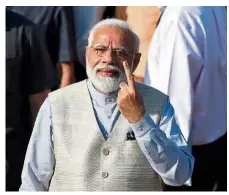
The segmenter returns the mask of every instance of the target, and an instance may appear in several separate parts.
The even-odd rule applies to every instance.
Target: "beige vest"
[[[74,191],[72,190],[86,191],[157,191],[161,190],[160,180],[158,175],[151,167],[149,163],[139,147],[136,140],[132,140],[126,141],[127,132],[131,130],[127,120],[121,114],[116,122],[109,138],[105,141],[99,128],[95,116],[87,85],[85,80],[51,93],[49,96],[52,112],[54,153],[56,160],[55,170],[50,185],[49,191]],[[141,84],[137,84],[137,89],[143,97],[147,111],[157,124],[159,121],[163,106],[167,97],[157,90]]]

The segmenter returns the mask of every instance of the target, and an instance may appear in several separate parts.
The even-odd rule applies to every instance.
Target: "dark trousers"
[[[227,191],[227,134],[226,134],[220,138],[212,143],[204,145],[198,146],[192,146],[192,153],[195,158],[194,170],[192,177],[192,187],[185,186],[177,187],[169,186],[163,183],[163,191]]]

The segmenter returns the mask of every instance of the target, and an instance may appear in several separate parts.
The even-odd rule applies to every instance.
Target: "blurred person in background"
[[[185,138],[192,147],[192,153],[195,158],[195,164],[191,183],[191,187],[174,187],[167,185],[164,186],[164,190],[173,191],[181,190],[202,191],[227,191],[227,87],[227,14],[224,6],[207,6],[185,7],[169,7],[161,7],[161,18],[158,26],[151,41],[148,55],[148,59],[144,83],[157,89],[168,95],[175,110],[176,118]]]
[[[24,17],[7,9],[6,10],[6,43],[5,41],[6,54],[6,121],[6,191],[18,191],[21,184],[21,173],[28,143],[37,114],[41,105],[47,96],[51,89],[59,83],[54,67],[52,65],[50,57],[45,47],[40,33],[40,29],[30,25],[30,22]]]
[[[52,89],[54,90],[71,84],[76,81],[74,67],[77,60],[76,50],[75,45],[75,39],[72,8],[71,6],[8,6],[7,9],[12,11],[24,17],[30,21],[31,25],[35,25],[42,30],[39,32],[43,34],[42,37],[44,38],[43,47],[47,47],[47,51],[51,58],[51,62],[56,69],[56,71],[60,78],[60,83]],[[79,26],[76,28],[80,28]]]

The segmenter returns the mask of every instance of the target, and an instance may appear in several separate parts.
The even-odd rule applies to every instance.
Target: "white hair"
[[[140,42],[139,38],[130,28],[127,22],[126,22],[122,20],[111,18],[113,19],[106,19],[99,22],[95,25],[92,28],[89,33],[88,41],[88,45],[91,46],[93,39],[94,33],[99,29],[103,27],[111,26],[112,27],[118,27],[127,32],[131,33],[135,39],[136,51],[137,53],[139,50],[139,46]]]

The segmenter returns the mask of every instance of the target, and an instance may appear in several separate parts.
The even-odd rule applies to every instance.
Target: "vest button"
[[[102,176],[103,178],[107,178],[109,174],[106,172],[102,172]]]
[[[109,150],[105,149],[103,149],[103,153],[104,155],[108,155],[109,154]]]
[[[139,131],[143,131],[144,129],[145,128],[141,127],[140,126]]]

